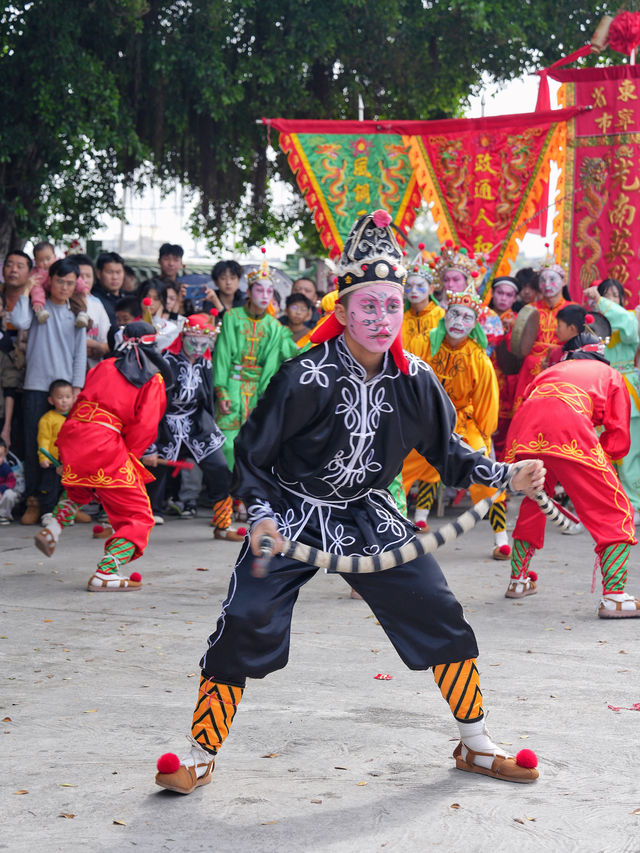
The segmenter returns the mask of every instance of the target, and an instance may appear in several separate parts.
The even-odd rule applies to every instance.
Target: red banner
[[[516,238],[524,236],[530,219],[535,217],[549,177],[549,162],[553,160],[562,162],[567,120],[574,116],[578,110],[572,109],[478,119],[425,123],[425,130],[407,142],[418,182],[426,199],[433,204],[434,219],[439,223],[439,240],[450,239],[469,250],[483,255],[499,274],[507,274],[518,251]],[[443,132],[436,132],[433,125],[448,125]]]
[[[640,242],[640,66],[625,65],[603,68],[551,70],[549,76],[563,83],[559,96],[562,103],[590,108],[576,116],[568,129],[565,183],[561,195],[565,197],[561,219],[561,261],[569,270],[569,285],[572,298],[579,300],[583,289],[607,277],[616,278],[623,284],[631,307],[638,304],[640,281],[640,259],[638,253]]]

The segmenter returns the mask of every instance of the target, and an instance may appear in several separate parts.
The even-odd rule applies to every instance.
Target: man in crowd
[[[101,301],[108,315],[113,330],[117,329],[116,304],[121,297],[121,292],[124,281],[124,262],[121,256],[115,252],[102,252],[97,259],[97,282],[92,291],[93,295]]]

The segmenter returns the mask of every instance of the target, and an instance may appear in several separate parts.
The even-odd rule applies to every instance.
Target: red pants
[[[90,502],[95,495],[104,509],[113,528],[113,535],[105,543],[105,548],[116,538],[126,539],[135,546],[134,560],[140,557],[147,546],[150,532],[154,525],[154,521],[149,500],[143,483],[138,486],[110,488],[94,488],[79,486],[66,486],[68,499],[80,505]]]
[[[636,544],[633,511],[628,498],[612,466],[606,471],[600,471],[579,462],[558,457],[541,454],[529,457],[518,455],[517,459],[528,458],[541,458],[547,470],[545,492],[553,498],[555,486],[560,482],[574,506],[578,516],[596,543],[595,552],[600,553],[604,547],[618,543]],[[538,549],[543,548],[546,517],[533,500],[525,497],[522,502],[516,525],[513,534],[514,539],[524,540]]]

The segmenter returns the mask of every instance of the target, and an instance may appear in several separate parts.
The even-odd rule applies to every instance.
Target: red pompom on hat
[[[262,254],[266,254],[266,247],[262,246],[264,247],[261,247],[261,250],[260,250]]]
[[[142,305],[147,307],[151,305],[152,303],[152,299],[149,297],[145,297],[142,301]]]
[[[536,754],[531,750],[526,748],[519,751],[516,756],[516,764],[521,767],[529,769],[537,767],[538,761]]]
[[[210,315],[215,317],[218,316],[219,312],[217,308],[213,307],[215,308],[210,309],[209,313]]]
[[[529,573],[528,571],[528,578],[530,578],[533,582],[537,582],[538,578],[538,574],[534,571],[530,571]]]
[[[585,315],[585,323],[590,324],[594,322],[594,317],[592,314],[588,313],[586,314]]]
[[[93,534],[96,534],[101,533],[104,531],[104,527],[98,524],[94,525],[92,530]]]
[[[389,226],[392,220],[391,216],[385,209],[379,209],[373,212],[372,217],[374,223],[376,227],[383,228]]]
[[[160,756],[157,761],[157,769],[159,773],[166,774],[176,773],[180,766],[180,758],[174,753],[167,753]]]
[[[418,245],[418,249],[421,251],[425,249],[425,245],[424,242],[420,242]]]
[[[138,572],[132,572],[130,576],[130,580],[134,582],[140,582],[142,579],[141,574]]]

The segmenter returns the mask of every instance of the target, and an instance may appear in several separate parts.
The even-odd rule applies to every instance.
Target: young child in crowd
[[[131,296],[127,296],[120,299],[115,306],[116,317],[118,325],[122,326],[140,319],[142,311],[140,303],[136,297]]]
[[[45,302],[49,289],[49,268],[57,260],[54,247],[49,241],[43,241],[36,244],[34,248],[34,265],[31,276],[38,282],[33,286],[30,295],[31,304],[39,324],[47,321],[50,315],[45,306]],[[87,295],[90,289],[82,277],[78,277],[76,287],[69,299],[69,305],[76,317],[75,325],[80,328],[89,326],[90,319],[86,309]]]
[[[61,488],[59,470],[39,449],[42,448],[55,458],[59,460],[59,453],[57,445],[58,434],[73,404],[73,389],[70,383],[65,380],[59,379],[53,381],[49,388],[48,402],[53,407],[41,417],[38,423],[38,457],[41,470],[39,497],[40,509],[42,514],[41,522],[44,526],[50,521],[52,511],[60,498]],[[84,513],[77,520],[90,520]]]
[[[12,510],[18,498],[15,488],[16,484],[16,478],[12,469],[7,460],[7,445],[4,440],[0,439],[0,525],[8,525],[12,519]]]
[[[287,297],[285,311],[286,319],[282,318],[281,322],[289,327],[293,338],[296,342],[308,333],[308,328],[307,324],[310,320],[312,316],[314,308],[313,303],[303,293],[293,293]]]

